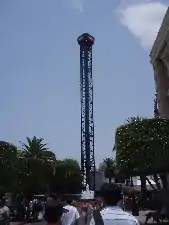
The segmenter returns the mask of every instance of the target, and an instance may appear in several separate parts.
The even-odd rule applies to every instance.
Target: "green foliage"
[[[51,192],[66,193],[79,193],[81,186],[81,171],[79,165],[77,161],[73,159],[56,160],[55,154],[51,151],[49,149],[42,138],[38,138],[34,137],[32,139],[27,137],[27,143],[22,143],[22,150],[18,150],[16,147],[9,143],[1,141],[0,144],[0,186],[2,186],[6,192],[22,192],[26,194],[43,193],[53,191]]]
[[[115,140],[116,140],[116,154],[117,164],[119,168],[123,173],[131,175],[149,174],[153,174],[157,172],[163,172],[169,170],[168,158],[169,158],[169,119],[161,119],[157,118],[153,119],[142,118],[133,118],[130,120],[128,120],[126,124],[117,128]]]
[[[11,190],[13,185],[13,182],[15,182],[16,176],[16,172],[17,154],[17,148],[13,145],[7,142],[1,141],[0,142],[0,186],[8,189]]]
[[[114,177],[115,176],[116,164],[114,160],[115,159],[110,158],[106,158],[105,160],[104,158],[103,165],[103,166],[105,177],[110,179]]]
[[[25,143],[21,142],[22,146],[22,155],[27,158],[33,158],[49,160],[56,160],[55,154],[53,152],[49,151],[49,148],[48,148],[46,143],[43,143],[44,139],[42,138],[37,138],[34,136],[31,140],[28,136],[26,139],[27,139],[27,143]]]
[[[63,193],[79,193],[82,187],[81,184],[82,183],[81,178],[81,172],[80,167],[77,161],[73,159],[65,159],[61,161],[59,161],[57,162],[55,168],[56,172],[54,176],[54,183],[53,181],[54,188],[58,190],[58,192]]]
[[[123,183],[127,177],[122,174],[118,169],[117,167],[116,160],[112,158],[107,158],[103,160],[103,163],[101,163],[99,170],[104,172],[105,178],[108,178],[109,180],[110,183],[111,181],[111,179],[114,178],[116,183]]]

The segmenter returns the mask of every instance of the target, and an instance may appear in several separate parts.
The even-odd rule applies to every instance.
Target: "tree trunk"
[[[167,177],[166,178],[167,174],[165,173],[161,173],[160,175],[159,173],[163,186],[164,189],[167,189],[168,186]]]
[[[148,178],[147,176],[146,179],[149,184],[153,190],[156,190],[156,188],[151,182]]]
[[[146,185],[146,176],[142,175],[140,176],[141,184],[141,197],[144,203],[144,200],[146,200],[146,194],[147,190]]]
[[[155,174],[153,175],[154,179],[155,182],[157,186],[158,191],[159,190],[161,190],[161,186],[159,182],[159,179],[157,174]]]

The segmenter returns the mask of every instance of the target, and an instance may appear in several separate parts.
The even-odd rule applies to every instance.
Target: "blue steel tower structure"
[[[84,186],[89,185],[90,190],[95,190],[95,168],[94,145],[94,130],[93,107],[93,93],[92,70],[92,47],[94,44],[95,39],[90,34],[86,33],[85,33],[78,37],[77,41],[80,46],[80,85],[81,107],[81,168]]]

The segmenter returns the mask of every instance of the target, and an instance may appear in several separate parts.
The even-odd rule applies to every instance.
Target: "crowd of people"
[[[0,200],[0,225],[9,225],[10,222],[17,222],[17,224],[23,224],[32,223],[45,220],[50,224],[52,221],[56,221],[62,215],[62,221],[62,225],[66,225],[70,224],[75,225],[77,220],[80,218],[80,214],[78,211],[77,207],[73,206],[72,203],[73,199],[69,198],[63,200],[63,199],[59,198],[55,195],[51,195],[43,199],[39,199],[34,196],[31,199],[20,196],[16,199],[15,204],[11,206],[12,205],[8,206],[8,202],[4,194],[2,195],[1,193]],[[63,211],[64,214],[66,211],[66,214],[61,215]]]
[[[140,224],[138,220],[139,212],[139,201],[140,197],[138,192],[131,190],[126,194],[119,185],[110,183],[104,183],[101,189],[100,195],[98,198],[91,200],[75,200],[73,196],[59,197],[55,194],[46,197],[43,195],[39,195],[45,198],[38,198],[37,196],[33,196],[28,198],[22,196],[18,196],[16,200],[14,205],[9,205],[6,198],[4,194],[0,194],[0,225],[9,225],[10,221],[19,223],[23,224],[35,222],[40,221],[46,221],[48,225],[92,225],[129,225],[138,225]],[[159,207],[160,210],[157,210],[153,212],[149,212],[145,221],[146,223],[152,216],[158,222],[162,219],[166,218],[166,211],[164,207],[163,208]]]
[[[101,194],[100,198],[92,202],[87,205],[85,201],[78,205],[77,202],[73,202],[73,200],[70,196],[65,199],[60,199],[55,195],[49,197],[44,201],[40,201],[35,198],[29,200],[24,198],[18,203],[14,210],[7,207],[5,199],[1,197],[0,212],[0,225],[8,225],[12,216],[12,221],[16,221],[23,224],[37,221],[41,220],[45,220],[48,225],[82,225],[86,224],[95,225],[113,225],[117,224],[124,225],[138,225],[139,221],[130,213],[126,212],[121,204],[122,202],[123,196],[121,188],[117,185],[113,184],[109,184],[105,183],[101,190]]]
[[[90,207],[85,204],[82,204],[83,208],[83,212],[87,212],[81,217],[76,207],[72,206],[72,202],[67,202],[67,206],[60,206],[60,211],[56,201],[52,203],[52,201],[48,203],[45,212],[45,219],[48,225],[78,225],[76,224],[82,225],[86,224],[95,225],[132,225],[138,225],[140,224],[136,217],[129,213],[123,210],[118,204],[123,198],[122,190],[118,185],[105,183],[101,190],[101,195],[102,201],[98,200],[91,202]]]
[[[16,198],[12,205],[8,203],[8,199],[7,199],[4,194],[0,199],[0,224],[4,225],[7,223],[1,223],[4,221],[9,221],[16,222],[25,221],[29,222],[33,221],[37,221],[41,219],[43,219],[43,213],[45,209],[45,206],[46,202],[42,201],[37,200],[39,199],[33,198],[30,200],[26,198]]]

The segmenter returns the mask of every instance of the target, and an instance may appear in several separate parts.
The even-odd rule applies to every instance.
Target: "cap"
[[[56,201],[52,200],[50,201],[46,204],[45,213],[44,218],[45,216],[45,220],[49,221],[53,221],[53,222],[60,216],[64,213],[67,213],[68,211],[69,210],[65,209],[60,201]]]

